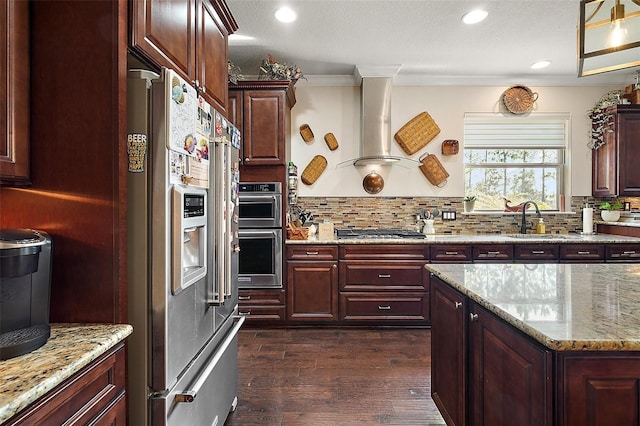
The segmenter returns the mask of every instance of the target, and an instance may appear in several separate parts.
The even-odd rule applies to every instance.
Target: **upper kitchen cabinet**
[[[29,80],[29,2],[23,1],[3,1],[0,7],[0,23],[2,23],[0,35],[0,79],[3,83],[6,102],[0,103],[0,132],[4,137],[0,147],[0,179],[3,184],[30,184],[30,174],[29,143],[30,139],[29,124],[29,93],[30,89]]]
[[[133,49],[158,66],[171,68],[198,87],[205,100],[223,113],[227,112],[228,93],[227,89],[228,35],[236,31],[238,27],[224,0],[141,0],[131,2],[131,35],[130,44]]]
[[[286,149],[289,145],[290,136],[291,110],[296,101],[293,83],[286,81],[259,80],[261,81],[240,81],[236,84],[229,85],[229,113],[228,118],[241,130],[243,146],[241,155],[243,166],[263,166],[286,165],[287,159]]]
[[[640,105],[618,105],[610,107],[607,112],[612,115],[605,132],[605,145],[593,151],[592,160],[592,192],[594,196],[640,196],[640,152]]]

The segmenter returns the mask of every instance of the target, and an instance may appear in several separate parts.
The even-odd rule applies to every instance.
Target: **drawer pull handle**
[[[591,253],[588,251],[578,251],[577,254],[580,255],[588,255]]]
[[[389,310],[392,308],[389,305],[385,306],[380,306],[379,304],[378,309],[381,310]]]
[[[247,316],[251,315],[251,311],[240,311],[238,312],[240,316]]]
[[[497,255],[501,253],[498,251],[488,251],[487,254],[490,255]]]
[[[533,249],[532,254],[543,254],[546,252],[543,250],[534,250]]]
[[[473,322],[478,320],[478,314],[474,313],[470,313],[470,321],[472,321]]]
[[[636,254],[636,253],[635,249],[634,251],[624,251],[623,254],[627,255],[631,255]]]
[[[450,251],[445,251],[445,254],[448,255],[457,255],[458,253],[457,251],[449,252]]]
[[[308,251],[307,250],[306,255],[317,255],[320,253],[317,251]]]
[[[238,299],[241,300],[250,300],[251,298],[251,296],[238,296]]]
[[[391,278],[391,275],[389,274],[379,274],[378,277],[381,278]]]
[[[462,302],[460,302],[456,301],[455,304],[455,309],[460,309],[462,306]]]

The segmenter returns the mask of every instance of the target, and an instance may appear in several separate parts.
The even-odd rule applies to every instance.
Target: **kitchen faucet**
[[[522,204],[522,220],[520,228],[520,233],[522,234],[526,234],[528,228],[529,229],[533,229],[533,224],[530,225],[532,226],[528,226],[526,220],[526,213],[527,207],[529,204],[533,204],[535,208],[537,216],[541,218],[541,214],[539,209],[537,205],[534,201],[530,200],[523,203]]]

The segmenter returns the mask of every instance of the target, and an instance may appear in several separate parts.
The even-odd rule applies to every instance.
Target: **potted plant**
[[[601,217],[603,221],[608,222],[615,222],[619,220],[620,216],[620,210],[623,206],[622,202],[615,200],[617,201],[611,202],[604,202],[599,205],[601,212]]]
[[[467,212],[473,212],[476,199],[476,196],[470,196],[465,196],[463,199],[464,207],[464,211]]]

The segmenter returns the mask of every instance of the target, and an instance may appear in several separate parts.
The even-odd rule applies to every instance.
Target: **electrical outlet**
[[[443,211],[442,214],[442,219],[443,221],[448,220],[456,220],[456,211]]]

